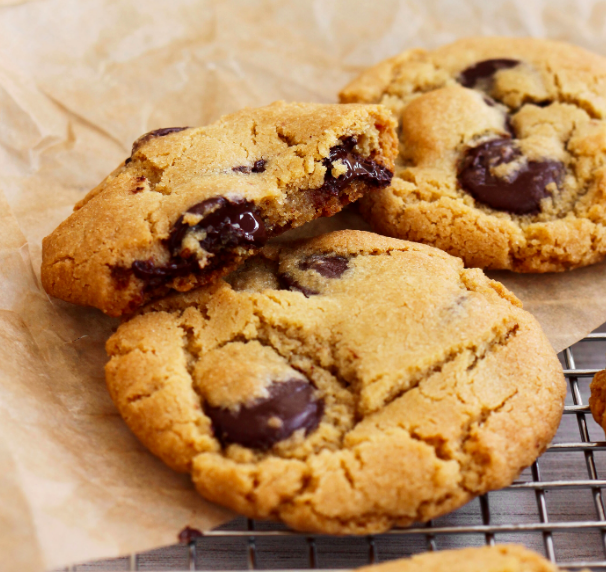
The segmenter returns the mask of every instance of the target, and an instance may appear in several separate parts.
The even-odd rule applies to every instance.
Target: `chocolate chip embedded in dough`
[[[189,128],[190,127],[173,127],[169,128],[161,128],[147,133],[138,138],[133,144],[131,154],[131,158],[140,147],[153,138],[165,136],[169,134],[179,132]]]
[[[521,152],[511,139],[495,139],[469,149],[462,162],[458,175],[459,184],[478,201],[494,209],[520,215],[539,213],[541,200],[551,194],[548,185],[554,183],[558,186],[561,184],[565,170],[563,164],[555,160],[530,161],[505,177],[499,177],[493,174],[493,169],[504,164],[513,162],[521,156]]]
[[[304,429],[306,434],[314,430],[319,424],[324,411],[324,401],[314,396],[314,387],[308,382],[296,378],[286,381],[272,384],[269,388],[269,396],[234,410],[206,405],[204,409],[206,414],[211,420],[216,437],[224,445],[235,443],[254,449],[267,450],[277,443],[286,439],[299,429]]]
[[[282,288],[283,289],[297,292],[301,292],[304,296],[308,298],[311,296],[319,295],[319,292],[311,288],[302,285],[296,280],[288,274],[283,273],[278,275],[278,279]]]
[[[369,158],[365,158],[352,152],[358,140],[352,136],[342,140],[342,144],[331,148],[329,156],[323,160],[323,164],[326,168],[326,173],[324,183],[318,190],[325,194],[336,196],[347,186],[355,180],[360,180],[367,184],[378,188],[382,188],[390,185],[393,175],[386,167]],[[347,169],[337,177],[332,175],[333,162],[340,161]]]
[[[129,269],[118,266],[112,268],[112,276],[120,288],[125,288],[132,274],[147,283],[146,287],[151,288],[160,286],[175,278],[199,272],[200,268],[196,257],[182,253],[182,242],[188,232],[194,230],[203,230],[204,237],[199,242],[206,251],[214,254],[209,267],[216,267],[227,260],[234,259],[229,249],[239,246],[261,247],[268,238],[264,222],[253,203],[243,200],[228,200],[222,197],[215,197],[201,202],[188,209],[187,213],[201,216],[200,222],[192,226],[186,223],[183,215],[176,221],[166,243],[171,255],[169,262],[158,266],[153,259],[145,260],[135,260]]]
[[[267,231],[263,220],[258,210],[253,203],[242,199],[236,200],[229,200],[222,197],[215,197],[198,203],[190,208],[187,213],[203,216],[197,224],[191,226],[184,221],[184,214],[179,218],[173,227],[167,243],[172,255],[176,256],[180,253],[183,240],[188,232],[193,229],[205,231],[205,237],[200,242],[201,246],[208,252],[215,252],[223,247],[248,246],[262,246],[268,239]]]
[[[482,61],[470,66],[461,72],[458,78],[459,83],[465,87],[471,88],[475,87],[480,80],[489,79],[499,70],[512,68],[520,64],[520,61],[512,59],[490,59]]]
[[[348,258],[340,256],[334,256],[319,254],[315,254],[298,263],[299,268],[303,270],[313,269],[314,270],[324,277],[334,279],[338,278],[347,270],[349,262]]]
[[[263,158],[254,163],[252,167],[248,166],[242,166],[232,167],[232,171],[236,172],[240,172],[245,174],[256,173],[261,173],[265,171],[266,162]]]
[[[266,162],[264,159],[260,159],[253,164],[252,171],[254,173],[260,173],[265,171],[265,168]]]
[[[165,265],[157,266],[153,260],[138,260],[132,263],[132,273],[138,278],[146,282],[149,287],[155,287],[167,282],[177,277],[185,276],[195,272],[199,267],[196,259],[192,257],[187,259],[179,258],[174,259]]]

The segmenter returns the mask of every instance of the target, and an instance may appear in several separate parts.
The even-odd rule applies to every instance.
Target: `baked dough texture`
[[[590,384],[590,391],[589,406],[595,421],[599,425],[606,431],[606,370],[602,370],[595,375]]]
[[[132,313],[146,302],[174,290],[185,291],[210,282],[232,270],[257,251],[268,239],[320,216],[331,216],[366,192],[389,184],[398,147],[391,112],[381,106],[352,105],[348,106],[277,102],[264,108],[242,110],[205,127],[160,129],[136,140],[131,157],[75,206],[75,212],[43,241],[42,284],[49,294],[70,302],[97,307],[113,317]]]
[[[410,558],[390,561],[377,565],[360,568],[357,572],[557,572],[561,569],[540,555],[519,545],[509,544],[504,544],[487,547],[439,551],[415,555]],[[584,572],[589,572],[586,568]]]
[[[400,152],[392,186],[367,197],[361,204],[362,212],[378,233],[428,243],[463,258],[467,266],[528,272],[563,271],[599,262],[606,254],[606,179],[606,59],[576,46],[541,38],[467,38],[431,51],[412,49],[370,68],[341,91],[341,102],[381,103],[391,108],[399,123]],[[474,178],[477,190],[478,177],[485,179],[479,195],[468,184]],[[533,193],[537,195],[530,205],[524,203]],[[493,196],[487,202],[483,193]]]
[[[430,519],[453,510],[476,496],[508,485],[544,451],[556,431],[563,409],[565,386],[560,363],[536,321],[500,283],[488,279],[479,269],[464,269],[462,261],[435,248],[359,231],[340,231],[299,242],[268,246],[232,274],[207,287],[155,301],[119,328],[106,345],[110,360],[105,368],[109,392],[127,424],[150,450],[177,471],[190,472],[198,490],[205,497],[255,519],[279,519],[294,529],[336,534],[367,534]]]

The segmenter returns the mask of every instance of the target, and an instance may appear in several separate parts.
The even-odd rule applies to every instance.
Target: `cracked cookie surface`
[[[479,269],[464,269],[461,260],[432,247],[357,231],[339,231],[301,242],[270,245],[232,274],[210,286],[157,301],[120,327],[108,342],[107,384],[111,395],[126,423],[149,449],[176,470],[190,472],[201,495],[251,517],[280,519],[295,529],[337,533],[370,533],[433,518],[460,506],[478,494],[507,485],[544,450],[554,434],[562,412],[565,387],[560,364],[536,321],[501,284],[488,279]]]
[[[470,38],[431,51],[411,50],[370,68],[340,92],[342,102],[382,103],[391,108],[399,122],[400,153],[392,186],[366,198],[361,204],[362,213],[379,233],[431,244],[463,258],[468,266],[524,272],[562,271],[598,262],[606,253],[606,59],[578,47],[548,40],[516,38]]]
[[[232,270],[266,243],[269,238],[321,216],[331,216],[364,194],[390,184],[397,147],[393,117],[383,106],[302,104],[278,102],[263,108],[242,110],[203,128],[164,128],[142,136],[134,143],[131,156],[75,207],[75,212],[43,241],[42,284],[49,294],[73,303],[94,306],[113,316],[129,314],[146,302],[174,290],[185,291],[210,282]]]
[[[390,561],[376,565],[359,568],[357,572],[557,572],[561,569],[547,560],[542,556],[520,545],[507,544],[454,550],[445,550],[415,555],[409,558]],[[586,568],[583,572],[590,572]]]

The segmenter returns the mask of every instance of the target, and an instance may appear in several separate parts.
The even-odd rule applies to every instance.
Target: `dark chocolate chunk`
[[[248,405],[242,405],[238,411],[205,405],[204,411],[212,421],[215,436],[224,445],[235,443],[251,448],[263,450],[269,449],[276,443],[286,439],[299,429],[305,429],[306,434],[312,431],[318,426],[324,411],[324,401],[314,396],[314,388],[310,383],[297,379],[292,379],[287,381],[271,384],[268,398],[259,399]]]
[[[254,204],[245,200],[228,200],[222,197],[215,197],[201,202],[190,208],[187,213],[197,214],[203,217],[196,225],[191,226],[184,222],[184,216],[180,217],[175,224],[168,240],[168,247],[174,257],[180,254],[182,241],[189,230],[204,230],[206,234],[205,238],[199,242],[207,252],[214,252],[224,247],[247,246],[262,246],[268,238],[264,222]]]
[[[252,171],[254,173],[260,173],[265,171],[265,168],[266,162],[264,159],[260,159],[253,164]]]
[[[361,157],[353,152],[357,139],[353,136],[342,140],[342,144],[331,149],[328,157],[322,161],[327,170],[323,184],[319,189],[323,195],[338,196],[343,189],[355,180],[361,180],[372,187],[382,188],[390,185],[393,174],[389,169],[369,158]],[[347,167],[347,171],[335,178],[332,173],[332,163],[339,160]]]
[[[163,265],[157,265],[153,259],[135,261],[130,268],[116,267],[112,269],[112,275],[120,287],[126,287],[131,274],[146,282],[147,290],[162,286],[174,278],[200,272],[197,258],[192,254],[182,250],[182,242],[189,230],[205,230],[205,237],[199,242],[205,250],[214,254],[204,271],[209,273],[223,265],[233,262],[235,256],[228,249],[238,246],[261,247],[268,238],[264,222],[254,204],[244,200],[228,200],[222,197],[216,197],[200,202],[186,212],[203,216],[196,225],[191,226],[184,222],[183,214],[176,222],[166,243],[171,255],[169,262]]]
[[[459,184],[478,201],[494,209],[520,215],[527,214],[537,214],[540,210],[540,201],[551,193],[545,188],[552,183],[560,185],[564,175],[564,166],[560,162],[552,160],[532,161],[505,178],[496,177],[490,169],[514,161],[522,155],[511,139],[495,139],[469,149],[461,164],[458,175]]]
[[[147,133],[138,138],[133,144],[131,153],[131,157],[142,145],[153,138],[158,137],[162,137],[172,133],[179,132],[189,128],[190,127],[172,127],[170,128],[161,128]]]
[[[302,285],[290,275],[284,273],[278,275],[278,279],[280,283],[281,288],[286,290],[297,291],[302,293],[309,298],[310,296],[319,295],[319,292],[315,290]]]
[[[148,287],[156,287],[168,282],[176,277],[185,276],[196,272],[199,268],[196,258],[191,257],[186,259],[185,258],[175,257],[168,263],[162,266],[156,266],[153,260],[138,260],[132,263],[132,272],[138,278],[147,282]]]
[[[200,530],[187,526],[181,530],[177,536],[179,543],[184,544],[188,544],[198,538],[203,536],[203,534]]]
[[[467,68],[460,73],[458,80],[464,87],[473,88],[481,80],[491,78],[497,71],[514,67],[520,64],[520,61],[511,59],[490,59],[479,62],[474,65]]]
[[[129,157],[125,160],[124,164],[125,166],[129,164],[132,160],[132,159],[133,158]]]
[[[349,260],[346,257],[317,254],[309,257],[298,264],[299,268],[303,270],[313,269],[321,275],[327,278],[339,278],[345,271],[348,267]]]
[[[233,167],[232,170],[236,172],[240,172],[245,174],[256,173],[261,173],[265,171],[266,160],[260,159],[254,163],[252,167],[248,166],[241,166]]]

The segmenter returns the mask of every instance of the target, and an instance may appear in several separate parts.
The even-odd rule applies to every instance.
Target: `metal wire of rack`
[[[606,350],[606,333],[594,333],[560,354],[568,384],[568,393],[563,419],[555,439],[546,452],[509,487],[483,495],[457,511],[428,523],[404,529],[395,529],[381,535],[361,537],[333,537],[295,533],[276,523],[260,522],[242,518],[206,533],[185,545],[178,545],[143,554],[134,554],[127,558],[70,566],[66,572],[125,570],[318,569],[352,568],[419,552],[499,542],[520,542],[538,551],[562,568],[575,569],[586,567],[596,570],[606,570],[606,516],[602,488],[606,488],[606,479],[600,479],[599,474],[606,475],[606,442],[602,431],[593,420],[587,402],[589,381],[599,369],[603,369]],[[588,359],[596,368],[581,368],[576,365]],[[600,341],[603,346],[586,351]]]

